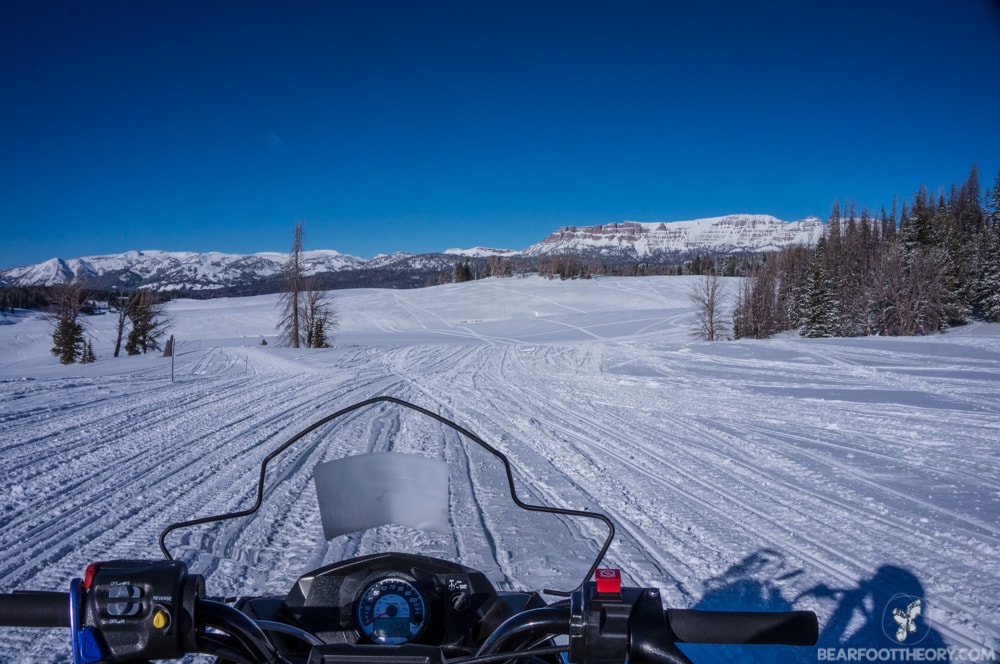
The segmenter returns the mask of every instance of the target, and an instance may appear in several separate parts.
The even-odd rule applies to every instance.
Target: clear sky
[[[1000,4],[993,0],[724,1],[530,0],[265,2],[253,0],[0,0],[0,269],[62,258],[147,249],[231,252],[288,251],[296,219],[305,222],[305,249],[332,249],[363,257],[397,251],[426,252],[477,246],[523,249],[562,225],[681,220],[739,212],[771,214],[787,220],[827,215],[838,198],[877,210],[912,195],[921,183],[934,190],[962,182],[976,162],[985,188],[1000,172]]]

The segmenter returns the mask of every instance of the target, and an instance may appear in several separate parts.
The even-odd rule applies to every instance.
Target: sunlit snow
[[[788,335],[765,341],[702,342],[691,339],[693,277],[621,278],[566,282],[533,277],[482,281],[413,290],[334,291],[340,321],[333,350],[279,349],[275,336],[276,296],[172,302],[166,307],[178,348],[175,361],[157,356],[112,358],[114,315],[85,319],[99,362],[63,367],[51,354],[50,323],[26,312],[4,314],[0,328],[0,443],[0,593],[18,588],[65,590],[93,559],[159,557],[156,536],[167,523],[250,505],[260,459],[298,429],[341,407],[377,395],[397,396],[450,417],[511,456],[520,489],[531,501],[604,511],[619,525],[607,564],[620,567],[628,583],[661,587],[666,604],[677,607],[815,610],[820,616],[821,647],[865,644],[898,594],[922,599],[926,643],[1000,650],[1000,325],[976,325],[931,337],[814,340]],[[283,593],[301,572],[339,558],[391,547],[461,560],[481,569],[503,588],[573,587],[599,545],[601,527],[586,523],[543,523],[516,513],[490,469],[488,457],[412,414],[381,406],[352,416],[275,466],[265,514],[250,523],[228,522],[176,537],[176,554],[207,575],[210,594]],[[318,461],[366,451],[391,449],[442,457],[452,466],[452,537],[394,529],[323,542],[308,470]],[[0,661],[68,661],[68,635],[56,631],[0,630]],[[817,650],[739,649],[738,656],[816,662]],[[694,661],[733,661],[733,651],[700,647],[691,651]]]

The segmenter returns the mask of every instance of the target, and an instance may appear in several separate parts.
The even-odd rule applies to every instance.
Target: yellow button
[[[155,629],[164,629],[168,626],[170,621],[169,614],[159,608],[153,613],[152,623]]]

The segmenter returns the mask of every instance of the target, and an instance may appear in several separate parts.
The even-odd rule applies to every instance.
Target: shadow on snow
[[[816,609],[821,617],[820,632],[817,647],[681,645],[681,649],[695,662],[745,662],[892,661],[950,661],[946,643],[928,617],[928,599],[918,578],[910,571],[897,566],[885,565],[852,587],[842,588],[820,584],[787,598],[785,592],[804,571],[800,569],[790,569],[783,554],[769,549],[761,549],[735,564],[723,574],[706,581],[704,596],[694,608],[704,610],[788,611],[798,609]],[[907,649],[921,649],[922,653],[895,652]]]

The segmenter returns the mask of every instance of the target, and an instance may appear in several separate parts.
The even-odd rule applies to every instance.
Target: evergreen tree
[[[936,238],[931,254],[939,264],[944,292],[944,314],[947,325],[960,325],[968,323],[972,300],[972,273],[974,262],[972,254],[973,247],[970,237],[966,237],[958,222],[955,210],[951,203],[941,200],[934,218]]]
[[[68,284],[57,286],[54,293],[53,311],[48,315],[54,326],[52,337],[53,345],[51,351],[59,360],[63,364],[71,364],[77,361],[83,353],[85,344],[84,335],[84,328],[78,319],[86,299],[83,293],[80,283]]]
[[[61,364],[71,364],[77,361],[83,353],[84,339],[84,329],[77,319],[77,315],[63,314],[57,318],[53,335],[53,345],[51,352],[58,357]]]
[[[335,312],[328,292],[313,289],[311,283],[304,295],[303,315],[304,313],[303,328],[307,331],[306,346],[312,348],[327,348],[331,346],[331,341],[328,334],[337,324]]]
[[[460,261],[455,263],[453,271],[453,282],[456,283],[466,282],[472,280],[472,272],[469,261],[467,258],[464,262]]]
[[[93,349],[92,342],[88,339],[85,344],[80,359],[80,363],[85,364],[96,362],[96,355]]]
[[[983,200],[977,165],[973,164],[969,175],[958,191],[952,195],[952,203],[956,223],[963,238],[968,238],[973,236],[983,228],[985,220],[985,212],[983,208]]]
[[[901,223],[900,234],[904,248],[910,253],[920,248],[930,247],[933,243],[933,205],[930,200],[925,186],[921,185],[916,195],[912,206],[907,213],[905,206]]]
[[[1000,322],[1000,173],[998,173],[989,199],[990,203],[984,214],[984,224],[979,234],[978,247],[978,266],[974,299],[977,308],[985,319],[992,322]]]
[[[163,307],[153,292],[143,291],[130,296],[127,313],[130,328],[125,347],[127,355],[137,355],[160,349],[159,339],[165,333],[168,322],[163,314]]]
[[[826,254],[827,244],[826,235],[819,239],[809,275],[806,291],[806,307],[803,313],[803,326],[800,335],[815,338],[833,336],[837,334],[838,326],[837,304],[832,283],[827,268]]]
[[[777,297],[777,307],[781,329],[785,330],[798,328],[801,324],[806,302],[806,288],[812,251],[802,246],[788,246],[781,250],[775,258],[778,274]]]
[[[978,276],[975,295],[978,309],[985,320],[993,322],[1000,322],[1000,228],[983,229],[981,234],[980,251],[980,271]]]

